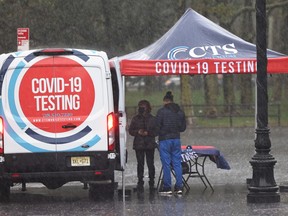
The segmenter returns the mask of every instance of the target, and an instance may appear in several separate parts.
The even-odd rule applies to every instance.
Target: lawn
[[[231,113],[224,112],[223,96],[219,95],[217,108],[218,112],[216,117],[210,118],[205,115],[205,109],[209,108],[205,104],[204,94],[203,90],[194,90],[192,93],[192,108],[194,112],[193,117],[193,127],[255,127],[255,104],[251,104],[250,109],[243,109],[240,103],[235,106],[235,112]],[[162,100],[167,90],[155,91],[151,94],[145,94],[144,89],[130,91],[126,90],[126,109],[128,120],[136,113],[137,109],[137,104],[139,100],[145,99],[151,102],[152,109],[152,113],[155,115],[158,109],[163,104]],[[269,126],[288,126],[288,104],[286,103],[278,104],[268,104],[268,121]],[[174,97],[174,101],[181,105],[180,100],[181,97],[179,88],[177,88],[173,91]],[[236,101],[239,96],[239,93],[236,93]]]

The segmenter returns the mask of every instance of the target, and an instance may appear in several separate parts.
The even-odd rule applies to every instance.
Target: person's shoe
[[[142,185],[137,185],[137,189],[136,187],[137,192],[141,192],[140,193],[144,192],[144,186]]]
[[[149,183],[149,188],[150,192],[152,192],[156,190],[156,189],[154,185],[154,180],[150,180]]]
[[[156,190],[157,189],[153,186],[149,186],[149,189],[150,193],[154,193]]]
[[[179,187],[175,185],[174,189],[174,193],[177,195],[182,195],[183,193],[183,188],[181,187]]]
[[[160,190],[159,189],[159,194],[164,195],[172,195],[172,193],[171,189],[164,188]]]
[[[176,189],[174,190],[175,194],[180,195],[184,194],[183,193],[182,189]]]

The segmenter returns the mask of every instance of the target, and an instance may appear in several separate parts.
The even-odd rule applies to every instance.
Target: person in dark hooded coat
[[[174,191],[177,194],[182,194],[183,187],[182,180],[181,152],[180,133],[186,131],[186,121],[184,112],[180,109],[179,105],[173,102],[173,97],[172,92],[168,91],[163,99],[164,106],[158,110],[156,117],[159,130],[159,136],[158,134],[159,142],[159,149],[163,170],[163,188],[160,189],[159,193],[168,194],[172,194],[171,185],[171,164],[176,176],[176,181]]]
[[[149,101],[145,100],[141,100],[138,104],[138,114],[133,117],[130,124],[129,129],[129,134],[134,136],[133,147],[136,153],[137,165],[137,178],[138,176],[137,190],[141,192],[144,188],[144,179],[143,181],[144,173],[144,160],[146,155],[146,160],[148,168],[149,178],[149,186],[151,191],[154,191],[155,166],[154,165],[154,154],[156,146],[155,138],[158,134],[158,130],[157,126],[156,117],[151,114],[151,107]]]

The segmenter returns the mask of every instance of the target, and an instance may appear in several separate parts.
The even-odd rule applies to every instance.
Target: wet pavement
[[[112,215],[126,216],[143,215],[151,215],[155,216],[160,215],[191,215],[195,216],[200,215],[221,215],[225,216],[264,215],[270,216],[287,215],[288,209],[288,192],[280,192],[281,201],[278,203],[262,204],[253,204],[247,203],[247,196],[248,192],[246,182],[252,175],[252,168],[249,162],[255,151],[254,144],[255,133],[253,128],[198,129],[190,128],[182,135],[182,144],[199,145],[212,145],[218,148],[229,163],[231,170],[227,170],[217,169],[216,165],[208,159],[206,166],[206,174],[214,188],[214,192],[209,188],[205,189],[201,181],[197,178],[189,180],[190,190],[189,192],[184,191],[182,196],[173,195],[169,197],[165,196],[161,196],[156,193],[150,193],[148,186],[147,168],[145,166],[145,189],[144,193],[138,193],[134,190],[137,181],[136,174],[136,160],[134,151],[132,149],[132,137],[128,136],[128,151],[129,157],[125,177],[126,190],[131,192],[131,196],[126,196],[125,199],[115,191],[115,197],[111,200],[90,200],[88,196],[88,191],[83,189],[83,185],[75,183],[69,184],[56,190],[49,190],[41,185],[34,186],[27,185],[27,192],[22,192],[19,187],[12,188],[11,202],[7,204],[0,204],[0,215]],[[287,135],[288,128],[271,128],[270,133],[271,145],[272,143],[271,153],[277,161],[274,170],[275,181],[279,185],[285,185],[288,180],[288,165],[287,154],[288,150]],[[161,166],[158,152],[156,152],[155,162],[157,179],[160,172]],[[116,172],[116,179],[118,186],[121,190],[122,178],[121,172]]]
[[[143,195],[142,199],[135,197],[130,198],[134,200],[134,202],[126,201],[126,215],[179,215],[204,216],[213,215],[217,216],[221,215],[226,216],[238,216],[255,215],[280,216],[287,215],[288,209],[288,196],[284,194],[280,203],[264,204],[248,204],[246,200],[247,192],[247,188],[245,184],[239,185],[241,184],[233,185],[227,184],[225,185],[216,185],[214,193],[207,191],[203,192],[202,188],[199,185],[180,197],[178,196],[165,197],[157,195],[157,198],[152,199],[147,193]],[[134,194],[133,196],[138,196]]]
[[[252,168],[249,162],[255,153],[254,141],[255,137],[255,128],[214,128],[206,129],[190,128],[181,136],[182,144],[187,145],[212,145],[219,149],[229,163],[231,170],[227,170],[217,169],[215,164],[208,160],[205,167],[207,176],[214,188],[214,193],[209,188],[205,189],[199,178],[189,179],[190,191],[181,197],[164,197],[159,196],[151,202],[149,194],[144,194],[142,201],[142,207],[147,210],[143,215],[148,215],[152,214],[157,215],[225,215],[229,216],[234,215],[288,215],[288,192],[280,192],[280,203],[260,204],[255,204],[247,203],[247,196],[249,192],[246,181],[252,177]],[[288,162],[287,157],[288,149],[287,136],[288,128],[270,128],[271,153],[277,161],[274,170],[274,175],[277,185],[282,186],[288,185]],[[125,175],[128,188],[134,186],[129,183],[138,181],[135,178],[136,171],[135,166],[135,156],[131,150],[131,137],[129,137],[129,159]],[[133,208],[133,200],[138,200],[133,193],[130,201],[126,201],[127,215],[134,215],[143,208]],[[155,162],[156,168],[156,173],[160,174],[161,164],[158,154],[156,154]],[[146,190],[148,190],[148,178],[146,173]]]

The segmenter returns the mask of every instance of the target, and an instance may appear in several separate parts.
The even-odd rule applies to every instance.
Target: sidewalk
[[[253,204],[247,203],[247,196],[249,192],[246,183],[246,179],[252,177],[252,168],[249,162],[255,153],[254,141],[255,137],[255,133],[253,128],[225,128],[221,129],[188,129],[182,136],[182,144],[199,145],[212,145],[218,148],[224,155],[231,167],[231,170],[225,170],[217,169],[213,162],[207,162],[206,170],[206,174],[214,188],[214,194],[209,188],[205,191],[200,179],[189,180],[189,184],[191,188],[189,192],[181,197],[176,197],[164,198],[156,194],[153,198],[146,192],[140,200],[133,192],[131,202],[127,201],[126,207],[134,204],[133,197],[136,197],[137,203],[143,201],[144,206],[150,208],[149,212],[155,212],[155,215],[164,215],[160,213],[164,211],[169,215],[206,215],[223,215],[227,216],[236,215],[268,215],[266,216],[286,215],[288,211],[288,192],[280,192],[280,203],[262,204]],[[274,176],[278,186],[288,183],[288,166],[287,155],[288,151],[287,136],[288,128],[270,128],[271,154],[276,158],[277,162],[274,168]],[[136,163],[135,154],[131,146],[132,141],[130,136],[128,143],[129,158],[125,176],[127,185],[132,185],[137,182],[136,175]],[[155,159],[156,173],[159,174],[161,166],[159,156],[156,152]],[[132,207],[128,215],[133,215],[133,209]],[[148,189],[147,182],[145,187]],[[162,208],[166,206],[167,210]]]
[[[131,197],[126,198],[125,205],[126,210],[122,215],[149,215],[153,214],[155,216],[162,215],[185,216],[183,215],[192,216],[259,216],[282,216],[287,215],[288,209],[288,193],[280,193],[281,197],[281,203],[259,204],[251,204],[246,202],[247,194],[247,187],[245,184],[239,185],[241,184],[214,185],[214,192],[208,189],[204,192],[202,186],[198,184],[192,187],[188,193],[185,193],[181,196],[173,195],[168,197],[166,196],[161,196],[156,193],[153,195],[149,194],[148,189],[144,193],[140,195],[133,191]]]

